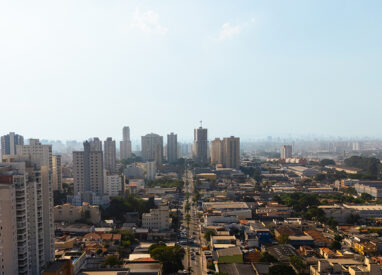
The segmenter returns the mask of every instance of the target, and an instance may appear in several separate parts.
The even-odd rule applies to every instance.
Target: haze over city
[[[0,271],[0,275],[353,275],[382,275],[382,107],[382,1],[236,0],[183,1],[169,0],[51,0],[21,1],[0,0]]]
[[[237,135],[247,139],[270,136],[303,136],[382,137],[382,130],[379,124],[382,81],[381,76],[381,1],[367,1],[367,5],[360,1],[238,1],[207,2],[203,1],[32,1],[0,1],[0,88],[3,102],[0,123],[3,129],[21,132],[26,136],[65,140],[72,139],[83,140],[93,136],[104,138],[108,136],[119,137],[121,127],[127,123],[132,129],[132,137],[137,139],[149,131],[162,133],[177,132],[181,140],[192,140],[192,129],[199,126],[199,120],[203,120],[211,136]],[[24,115],[15,116],[14,113],[22,110]]]

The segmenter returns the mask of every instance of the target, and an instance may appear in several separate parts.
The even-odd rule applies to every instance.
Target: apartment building
[[[61,155],[53,155],[52,158],[52,186],[53,190],[62,190],[62,172]]]
[[[112,173],[116,171],[116,142],[110,137],[108,137],[104,142],[104,169],[105,169]]]
[[[158,207],[160,208],[150,210],[150,213],[144,213],[142,216],[142,227],[151,230],[156,229],[154,230],[164,231],[169,230],[170,223],[169,210],[168,206],[166,205],[162,205]]]
[[[51,231],[49,220],[50,216],[43,207],[44,201],[50,199],[43,197],[43,177],[40,169],[36,169],[32,166],[28,166],[24,161],[4,163],[0,165],[0,242],[2,245],[0,247],[0,274],[39,274],[54,257],[54,249],[50,246],[53,244],[53,235],[49,234]]]
[[[120,196],[123,189],[122,179],[121,175],[117,174],[111,174],[109,171],[105,170],[104,171],[104,194],[110,196]]]

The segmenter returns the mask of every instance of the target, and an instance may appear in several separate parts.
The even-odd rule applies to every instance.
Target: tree
[[[289,257],[289,262],[299,271],[300,271],[306,267],[306,265],[303,260],[299,257],[295,255],[293,255]]]
[[[267,252],[263,252],[265,253],[262,253],[259,261],[261,262],[274,263],[278,262],[276,258],[271,255]]]
[[[323,166],[330,165],[334,165],[336,164],[334,160],[330,159],[323,159],[320,161],[320,165]]]
[[[278,264],[280,265],[275,265],[269,268],[269,275],[296,275],[296,273],[291,266],[283,264]]]
[[[361,200],[366,201],[364,202],[368,202],[372,200],[373,200],[373,198],[370,194],[366,193],[362,193],[361,196]]]
[[[285,234],[282,234],[278,236],[277,241],[281,244],[287,244],[289,240],[289,236]]]
[[[171,212],[170,214],[171,220],[172,218],[171,228],[175,230],[177,230],[179,228],[180,224],[180,219],[178,214],[173,212]]]
[[[356,213],[356,214],[351,213],[347,218],[346,221],[348,224],[353,224],[351,225],[357,224],[359,223],[361,218],[359,214]]]
[[[211,238],[211,236],[215,236],[215,232],[212,230],[207,230],[204,234],[204,239],[205,237],[206,241],[210,242]]]
[[[182,261],[184,257],[185,253],[185,251],[182,247],[177,245],[175,246],[167,246],[163,243],[158,243],[160,244],[154,244],[149,248],[149,252],[152,258],[153,258],[159,261],[163,264],[163,270],[164,274],[176,273],[179,269],[180,270],[184,268]]]
[[[336,240],[335,239],[332,243],[330,248],[333,250],[340,250],[342,246],[341,244],[342,243]]]
[[[105,259],[104,263],[105,265],[113,267],[113,266],[117,266],[122,264],[122,261],[120,260],[115,256],[109,256]]]

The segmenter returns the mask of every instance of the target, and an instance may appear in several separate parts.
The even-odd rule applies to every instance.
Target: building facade
[[[206,128],[199,127],[198,129],[194,129],[194,142],[193,153],[193,157],[196,162],[204,164],[208,163],[208,132]]]
[[[52,186],[53,190],[57,190],[61,191],[62,189],[62,172],[61,155],[53,155],[52,158]]]
[[[131,157],[132,150],[131,147],[130,133],[130,129],[128,126],[124,126],[126,127],[123,127],[123,139],[120,143],[120,159],[126,159]]]
[[[142,216],[142,227],[150,230],[154,229],[162,231],[170,230],[169,229],[170,224],[169,209],[167,205],[162,205],[158,207],[160,208],[150,210],[150,213],[144,213]]]
[[[220,138],[215,138],[210,144],[210,158],[211,164],[218,164],[222,163],[223,159],[223,157],[222,142]]]
[[[105,169],[104,176],[104,194],[110,196],[120,196],[123,189],[123,187],[122,183],[123,183],[121,175],[117,174],[112,174],[106,170]]]
[[[173,133],[167,135],[167,159],[169,163],[173,163],[177,161],[178,157],[178,148],[177,135]]]
[[[151,133],[141,137],[141,141],[142,157],[144,161],[155,161],[157,165],[161,165],[162,164],[163,154],[163,137],[153,133]]]
[[[285,159],[292,158],[293,150],[292,145],[282,145],[281,150],[280,158],[283,159]]]
[[[104,185],[104,181],[103,177],[104,173],[103,164],[103,152],[98,150],[92,150],[95,149],[99,149],[99,147],[91,146],[91,142],[85,141],[84,144],[84,151],[73,151],[73,166],[74,188],[74,194],[76,195],[80,194],[93,193],[98,196],[104,196],[104,191],[103,189]],[[84,197],[82,201],[93,203],[89,198]]]
[[[232,168],[239,169],[240,167],[240,138],[232,136],[228,138],[224,138],[222,142],[223,162],[223,166],[226,168]]]
[[[104,142],[104,169],[108,170],[109,172],[114,173],[116,170],[116,142],[110,137],[108,137]]]
[[[17,145],[17,155],[24,160],[37,171],[32,174],[36,185],[41,186],[41,198],[42,196],[41,204],[42,208],[35,213],[37,219],[42,216],[44,247],[44,251],[45,263],[51,262],[54,258],[54,228],[53,205],[52,167],[52,145],[42,145],[38,139],[29,139],[29,145]],[[32,176],[30,172],[27,176]],[[33,196],[39,196],[38,193]]]
[[[10,132],[10,133],[1,137],[1,154],[2,156],[7,155],[15,155],[16,153],[16,149],[17,145],[22,145],[24,144],[24,140],[23,136],[13,133],[15,132]]]
[[[44,171],[29,162],[25,162],[18,158],[18,162],[11,162],[0,164],[0,244],[0,274],[41,274],[41,272],[54,257],[54,245],[53,224],[51,224],[49,219],[53,217],[53,211],[49,212],[44,209],[44,205],[51,198],[43,196],[44,186]]]

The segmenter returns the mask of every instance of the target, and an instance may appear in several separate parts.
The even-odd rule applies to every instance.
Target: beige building
[[[28,272],[28,254],[27,237],[25,233],[27,219],[26,215],[25,196],[26,190],[25,186],[16,189],[16,185],[22,185],[16,182],[19,180],[17,175],[13,176],[9,175],[10,176],[0,175],[0,212],[1,216],[0,223],[0,274],[19,274],[19,262],[20,264],[20,272],[24,271]],[[16,207],[16,191],[22,194],[23,206]],[[26,244],[18,246],[17,238],[21,237]],[[18,248],[26,253],[25,259],[22,254],[19,259]],[[24,234],[20,235],[16,234],[18,229],[22,230],[23,227]],[[16,217],[16,210],[23,213]],[[21,199],[19,194],[17,199]],[[25,266],[22,265],[25,260]],[[19,223],[15,220],[18,219]]]
[[[153,133],[151,133],[141,137],[141,144],[142,156],[143,160],[148,161],[155,161],[157,165],[161,165],[162,164],[163,154],[163,137]]]
[[[220,164],[224,161],[223,160],[222,142],[220,138],[215,138],[210,144],[210,152],[211,164]]]
[[[366,257],[364,263],[358,261],[353,259],[340,258],[321,260],[319,260],[317,265],[310,265],[310,274],[313,275],[344,274],[355,275],[381,275],[381,269],[377,263],[373,263],[370,259]]]
[[[116,142],[110,137],[108,137],[104,142],[104,169],[105,169],[112,173],[116,171]]]
[[[223,160],[222,158],[223,166],[226,168],[232,168],[239,169],[240,167],[240,139],[241,138],[232,136],[228,138],[223,138],[222,144]]]
[[[84,144],[84,151],[73,151],[73,167],[74,189],[74,195],[90,192],[94,192],[96,195],[101,196],[104,194],[103,185],[104,187],[103,176],[103,152],[99,150],[93,150],[99,148],[99,142],[97,146],[92,146],[91,142],[85,141]]]
[[[293,153],[292,145],[282,145],[281,150],[280,158],[283,159],[293,158],[292,157],[292,151]]]
[[[74,223],[77,221],[85,218],[86,219],[93,224],[98,224],[101,220],[101,216],[99,206],[95,205],[91,205],[84,202],[82,206],[74,206],[70,204],[58,205],[54,207],[54,218],[55,222],[61,222]]]
[[[62,190],[62,172],[61,155],[53,155],[52,158],[52,186],[53,190]]]
[[[52,173],[52,145],[42,145],[38,139],[29,139],[29,145],[17,145],[16,149],[18,157],[22,158],[32,165],[35,169],[39,169],[38,174],[35,178],[41,179],[33,184],[41,186],[41,204],[42,208],[37,210],[35,214],[38,218],[42,216],[44,247],[43,252],[46,264],[54,259],[54,247],[53,202]],[[39,194],[35,195],[39,197]]]
[[[19,160],[19,162],[12,162],[0,164],[0,263],[3,258],[6,265],[0,264],[0,274],[40,274],[41,270],[44,268],[54,255],[54,250],[53,235],[48,234],[53,231],[49,222],[49,215],[44,208],[44,203],[43,190],[46,179],[43,179],[45,173],[44,168],[38,169],[27,166],[25,162]],[[18,272],[7,272],[12,269],[18,268]],[[18,246],[16,256],[14,250],[14,245]],[[44,214],[48,215],[44,220]],[[53,249],[49,246],[53,243]],[[9,262],[13,267],[8,266]],[[6,260],[11,258],[14,260]]]
[[[164,231],[169,230],[170,223],[169,210],[168,206],[166,205],[162,205],[157,209],[152,209],[151,208],[150,213],[144,213],[142,216],[142,227],[145,228],[152,230],[153,229]]]

